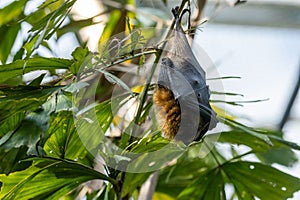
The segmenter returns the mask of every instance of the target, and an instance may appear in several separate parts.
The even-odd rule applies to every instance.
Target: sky
[[[248,0],[249,3],[255,2],[256,4],[256,2],[261,3],[276,3],[291,4],[300,4],[300,1],[298,0]]]
[[[242,107],[227,107],[229,111],[247,119],[248,123],[255,126],[260,127],[276,128],[282,117],[300,71],[300,30],[294,29],[280,29],[259,27],[207,24],[198,33],[196,39],[197,43],[210,57],[215,64],[220,75],[225,76],[238,76],[242,79],[232,80],[223,80],[225,91],[230,92],[240,93],[245,96],[238,100],[246,100],[269,99],[266,101],[246,104]],[[284,128],[284,139],[300,144],[300,93],[292,109],[290,119]],[[274,165],[278,168],[297,177],[300,177],[300,164],[299,162],[291,168]],[[298,192],[293,199],[300,199],[300,192]],[[295,152],[300,160],[300,151],[295,151]]]

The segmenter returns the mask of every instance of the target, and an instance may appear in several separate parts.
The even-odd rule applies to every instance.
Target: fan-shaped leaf
[[[0,179],[2,183],[0,198],[4,200],[13,199],[25,200],[34,198],[37,199],[58,199],[78,186],[83,183],[90,180],[97,179],[107,180],[115,183],[114,181],[105,175],[86,166],[73,162],[64,160],[48,158],[33,158],[34,164],[25,170],[12,173],[7,176],[5,175],[0,175]]]

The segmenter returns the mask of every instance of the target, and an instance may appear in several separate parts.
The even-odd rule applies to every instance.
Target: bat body
[[[172,10],[172,11],[176,20],[176,26],[174,34],[167,42],[165,50],[168,51],[161,61],[157,87],[154,92],[153,97],[153,101],[156,107],[158,113],[158,117],[162,130],[163,134],[166,138],[180,140],[186,143],[200,140],[207,131],[214,128],[217,123],[216,115],[209,103],[210,94],[208,86],[206,85],[205,72],[201,67],[194,55],[183,30],[181,24],[182,15],[178,16],[178,8],[172,9]]]

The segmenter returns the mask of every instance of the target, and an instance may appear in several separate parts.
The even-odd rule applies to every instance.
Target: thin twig
[[[112,64],[106,65],[107,66],[101,68],[101,70],[105,70],[109,68],[118,64],[120,64],[126,61],[131,60],[138,57],[145,55],[154,54],[158,52],[158,50],[156,49],[150,49],[152,50],[141,52],[142,53],[137,53],[137,54],[126,57],[123,59],[121,59],[111,63]]]
[[[296,99],[298,93],[300,88],[300,65],[299,63],[299,68],[298,77],[292,93],[286,108],[281,120],[278,126],[278,129],[281,130],[282,130],[284,126],[287,121],[290,114],[290,112]]]

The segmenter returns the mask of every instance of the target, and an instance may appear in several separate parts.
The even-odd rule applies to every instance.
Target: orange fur
[[[162,129],[164,137],[168,138],[169,139],[173,139],[178,131],[181,119],[181,116],[180,107],[178,103],[175,99],[173,94],[170,90],[165,87],[161,86],[158,86],[155,90],[153,96],[153,101],[156,106],[157,111],[158,115],[158,120]]]

